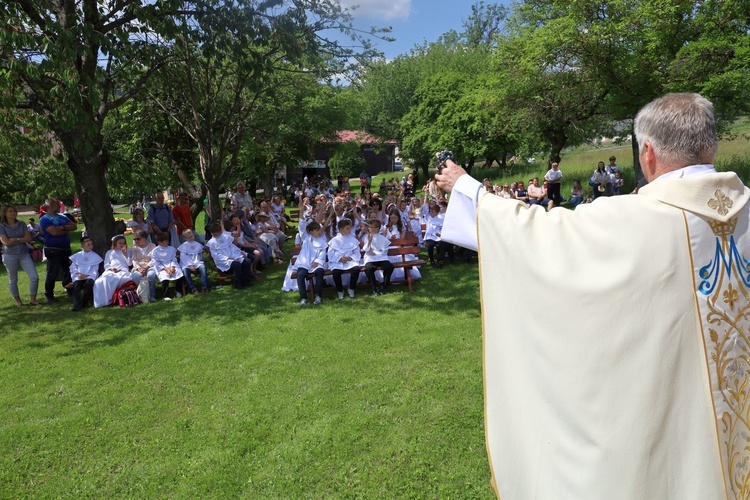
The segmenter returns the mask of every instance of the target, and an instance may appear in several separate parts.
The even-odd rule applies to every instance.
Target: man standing
[[[187,229],[193,230],[196,240],[202,243],[206,243],[202,236],[195,231],[193,225],[194,225],[190,209],[188,193],[182,192],[177,196],[175,205],[172,211],[175,224],[177,228],[177,233],[181,243],[185,241],[185,240],[182,236],[183,231]]]
[[[559,169],[559,165],[557,162],[553,162],[550,169],[545,175],[545,180],[548,184],[548,196],[554,206],[560,206],[562,202],[561,187],[562,173]]]
[[[453,191],[442,238],[479,251],[484,341],[485,425],[493,488],[504,500],[532,498],[611,498],[692,499],[745,498],[750,488],[750,398],[750,334],[750,193],[735,173],[717,173],[712,165],[717,147],[712,103],[696,94],[669,94],[645,106],[634,119],[640,163],[649,182],[637,195],[606,198],[569,210],[550,211],[491,196],[451,160],[436,179],[444,190]],[[506,287],[500,278],[515,273],[537,283],[534,294],[521,294]],[[527,318],[521,328],[503,321],[510,316]],[[612,322],[612,311],[624,319]]]
[[[40,225],[44,241],[44,252],[46,260],[45,297],[50,304],[58,301],[54,296],[55,281],[62,274],[62,286],[69,290],[72,286],[72,281],[70,273],[70,258],[72,254],[71,249],[69,233],[77,229],[77,224],[66,216],[59,213],[61,206],[60,201],[54,198],[48,198],[44,204],[46,212],[40,219]]]
[[[236,192],[232,196],[232,202],[235,206],[235,210],[245,209],[248,213],[253,211],[253,200],[249,193],[246,189],[246,185],[241,181],[236,184]]]
[[[155,203],[150,205],[148,213],[148,218],[153,231],[151,236],[152,242],[156,244],[156,235],[165,232],[170,235],[172,229],[175,224],[173,214],[171,208],[164,203],[164,196],[163,192],[157,192],[155,195]]]
[[[368,175],[367,173],[364,169],[360,174],[359,176],[360,184],[361,195],[364,195],[365,191],[368,187],[367,183]]]

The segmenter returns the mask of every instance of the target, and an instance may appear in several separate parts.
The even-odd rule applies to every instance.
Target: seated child
[[[209,293],[209,288],[206,268],[203,258],[204,246],[196,240],[194,232],[190,229],[185,229],[182,233],[182,237],[186,240],[177,249],[179,252],[179,260],[185,280],[191,293],[197,294],[198,290],[192,278],[192,273],[199,273],[201,278],[202,290],[203,293]]]
[[[252,279],[260,279],[257,275],[257,265],[261,262],[262,252],[256,244],[249,242],[242,227],[242,219],[239,214],[245,211],[240,211],[234,214],[230,214],[223,222],[224,231],[232,235],[235,244],[246,256],[252,262],[250,273]]]
[[[368,220],[368,234],[364,238],[364,255],[365,273],[373,287],[373,295],[376,296],[386,293],[394,267],[388,257],[388,250],[391,243],[389,239],[379,234],[381,227],[381,221],[377,219]],[[379,284],[374,273],[378,267],[382,268],[384,279],[383,285]]]
[[[31,217],[27,226],[27,228],[34,241],[44,244],[44,240],[42,234],[40,225],[36,222],[34,217]]]
[[[176,249],[170,245],[170,236],[168,232],[156,233],[157,246],[151,253],[151,257],[154,262],[154,268],[162,285],[162,297],[166,300],[171,300],[167,295],[170,282],[175,281],[176,295],[178,298],[182,296],[181,290],[183,281],[183,274],[178,262],[176,254]]]
[[[624,180],[620,171],[616,171],[614,175],[613,184],[612,182],[613,195],[622,195],[622,188],[624,184]]]
[[[93,242],[90,237],[86,236],[81,238],[81,244],[82,250],[74,254],[70,257],[70,271],[73,282],[73,296],[74,306],[71,311],[79,311],[89,302],[93,302],[93,290],[95,281],[99,274],[99,265],[103,260],[97,253],[93,252]]]
[[[314,298],[314,304],[319,305],[322,303],[322,292],[326,262],[327,238],[323,235],[324,230],[320,223],[313,221],[307,224],[306,229],[307,237],[304,241],[301,248],[295,264],[296,268],[298,289],[300,296],[300,307],[306,307],[308,303],[307,300],[307,289],[306,278],[311,273],[313,274]]]
[[[342,275],[345,271],[349,273],[348,294],[350,298],[354,298],[356,284],[359,276],[361,255],[359,242],[352,234],[353,228],[351,219],[345,218],[338,222],[338,234],[328,242],[328,257],[329,267],[332,271],[333,278],[337,292],[338,300],[344,299],[344,293]]]
[[[210,224],[209,228],[212,238],[206,243],[215,265],[221,272],[227,272],[231,270],[234,274],[234,287],[240,290],[252,284],[250,272],[252,263],[249,259],[245,258],[245,254],[234,244],[234,238],[231,233],[222,231],[222,225],[218,221]]]
[[[121,233],[111,238],[111,249],[106,252],[104,260],[104,272],[96,279],[93,290],[94,298],[94,306],[97,308],[106,306],[112,303],[114,298],[114,292],[123,285],[132,279],[130,268],[132,264],[131,252],[127,249],[127,243],[125,238]]]
[[[571,190],[570,203],[575,207],[582,203],[584,199],[583,197],[584,193],[580,180],[576,179],[573,184],[573,186]]]

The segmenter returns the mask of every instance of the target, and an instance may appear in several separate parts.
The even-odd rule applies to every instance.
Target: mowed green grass
[[[427,269],[411,295],[401,285],[384,297],[371,297],[363,287],[354,300],[338,301],[326,290],[322,306],[298,309],[298,294],[280,292],[285,266],[272,266],[250,291],[237,291],[228,287],[202,295],[124,309],[113,307],[72,313],[69,298],[55,305],[15,307],[5,284],[5,270],[0,271],[0,480],[0,498],[41,497],[388,498],[492,498],[484,440],[480,321],[477,266],[462,263],[439,270]],[[29,283],[22,274],[21,291],[25,302]],[[43,280],[44,264],[37,265]]]

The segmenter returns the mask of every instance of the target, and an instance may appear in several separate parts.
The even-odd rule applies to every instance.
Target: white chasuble
[[[748,369],[750,322],[750,240],[748,233],[749,193],[734,173],[716,173],[681,179],[658,179],[637,194],[600,199],[571,211],[558,208],[549,212],[490,195],[482,196],[477,212],[483,325],[486,437],[493,487],[501,499],[699,499],[746,498],[750,496]]]

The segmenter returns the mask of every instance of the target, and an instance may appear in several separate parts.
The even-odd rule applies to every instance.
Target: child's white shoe
[[[354,289],[350,289],[352,288],[348,289],[348,293],[349,297],[353,299],[355,297],[355,293]]]
[[[343,300],[344,296],[344,292],[337,292],[338,301],[339,300]]]
[[[322,300],[320,296],[315,296],[314,301],[314,305],[321,305],[322,301]]]
[[[303,308],[307,306],[308,304],[308,303],[307,299],[301,299],[300,304],[299,302],[299,307]]]

